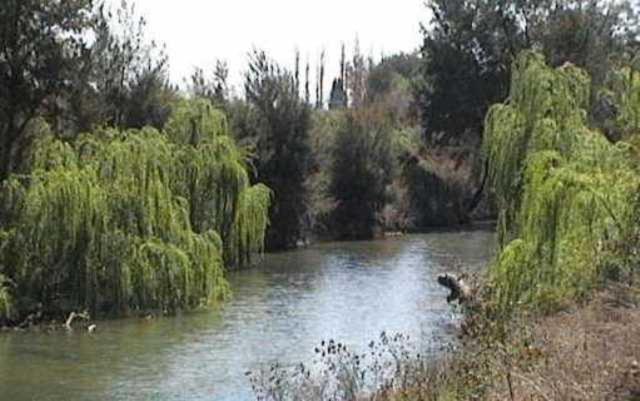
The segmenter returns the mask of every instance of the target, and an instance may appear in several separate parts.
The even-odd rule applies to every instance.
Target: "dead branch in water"
[[[65,326],[67,330],[72,330],[72,324],[75,319],[79,319],[86,320],[86,321],[90,320],[90,316],[88,312],[86,311],[85,311],[81,313],[71,312],[67,319],[65,323]]]
[[[450,303],[456,300],[461,304],[468,302],[472,297],[471,289],[464,281],[462,277],[458,277],[454,275],[446,273],[438,276],[437,280],[439,284],[447,288],[451,291],[447,298],[447,302]]]

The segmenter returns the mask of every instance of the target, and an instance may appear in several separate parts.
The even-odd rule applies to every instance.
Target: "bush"
[[[392,151],[391,128],[375,108],[370,109],[352,110],[347,113],[344,123],[338,128],[334,145],[329,192],[337,204],[332,216],[335,234],[341,239],[369,239],[374,237],[375,230],[379,225],[379,215],[387,201],[387,188],[393,177],[395,164]]]

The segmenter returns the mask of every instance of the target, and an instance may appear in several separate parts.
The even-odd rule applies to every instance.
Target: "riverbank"
[[[640,398],[640,298],[637,290],[616,285],[598,293],[587,303],[574,305],[552,315],[537,318],[522,316],[509,322],[484,321],[475,323],[476,327],[483,326],[480,333],[462,338],[464,346],[428,372],[421,382],[430,384],[426,387],[399,387],[388,395],[388,391],[381,392],[375,400],[461,400],[514,401],[537,400],[553,401],[582,400],[632,401]]]
[[[323,343],[316,350],[319,358],[311,368],[301,365],[293,371],[277,364],[262,372],[251,372],[250,377],[257,400],[279,401],[299,399],[318,401],[326,399],[348,400],[404,401],[429,400],[434,401],[475,400],[498,401],[565,401],[569,400],[592,401],[632,401],[640,399],[640,295],[634,288],[615,285],[596,293],[589,302],[573,305],[548,316],[519,315],[505,322],[468,314],[456,346],[444,347],[439,354],[416,354],[405,336],[384,334],[369,344],[368,352],[361,354],[351,352],[336,342]]]
[[[13,332],[51,332],[68,330],[66,323],[71,313],[83,314],[89,318],[75,320],[73,324],[77,330],[85,330],[93,324],[100,326],[102,322],[121,319],[131,319],[148,320],[157,317],[170,317],[174,315],[189,312],[180,310],[166,311],[155,309],[148,309],[128,312],[117,315],[112,313],[91,315],[88,311],[76,310],[67,310],[56,313],[44,310],[43,305],[34,305],[32,313],[20,319],[6,320],[0,319],[0,333]],[[432,227],[428,229],[417,231],[395,232],[386,232],[378,238],[366,241],[337,241],[319,238],[302,244],[294,250],[268,253],[256,258],[250,264],[227,270],[226,276],[259,269],[265,258],[276,257],[293,252],[299,252],[311,248],[322,248],[335,247],[342,248],[361,247],[357,244],[365,244],[370,243],[383,244],[389,241],[389,248],[394,248],[393,242],[405,241],[409,238],[417,236],[426,236],[436,238],[442,235],[455,237],[476,232],[494,233],[496,220],[478,220],[459,225],[446,227]],[[494,242],[489,240],[486,249],[477,249],[476,252],[480,254],[482,260],[489,262],[493,256]],[[453,257],[446,261],[447,269],[461,265],[459,258]],[[191,311],[197,313],[208,308],[200,307]],[[224,301],[215,303],[216,307],[224,307]],[[450,244],[437,243],[440,246],[449,248]],[[472,269],[479,269],[477,265],[473,264]],[[460,251],[456,249],[451,251],[452,254]],[[461,260],[465,260],[469,256],[463,256]]]
[[[617,287],[599,294],[587,305],[575,306],[569,310],[525,324],[519,333],[511,339],[512,352],[502,361],[495,361],[496,376],[486,400],[611,400],[628,401],[640,399],[640,316],[637,294],[632,294],[631,290]]]

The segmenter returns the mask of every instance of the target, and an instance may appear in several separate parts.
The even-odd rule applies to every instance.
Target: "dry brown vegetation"
[[[617,289],[599,295],[588,305],[541,319],[534,323],[526,335],[517,335],[511,342],[525,344],[528,338],[532,340],[531,345],[517,347],[497,368],[498,376],[502,376],[488,395],[488,400],[558,400],[628,401],[640,399],[640,310],[627,299],[623,299]]]
[[[638,291],[627,287],[616,286],[596,295],[592,301],[552,315],[535,319],[524,315],[504,325],[495,326],[491,321],[474,322],[473,326],[481,329],[472,336],[463,338],[464,349],[453,353],[420,372],[423,376],[409,387],[398,386],[393,393],[377,393],[371,400],[423,400],[554,401],[640,401],[640,315]]]
[[[309,400],[436,401],[486,400],[491,401],[640,401],[640,291],[627,287],[617,286],[596,294],[591,301],[545,317],[519,316],[503,322],[484,318],[484,306],[476,305],[477,309],[469,314],[461,332],[460,347],[443,348],[437,357],[412,353],[403,335],[387,336],[383,334],[379,340],[370,344],[370,350],[361,355],[354,354],[332,340],[316,350],[319,357],[316,365],[310,369],[302,365],[291,370],[276,365],[262,372],[252,372],[251,381],[259,401]]]

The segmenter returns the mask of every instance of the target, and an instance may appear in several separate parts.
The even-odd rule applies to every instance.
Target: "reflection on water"
[[[480,269],[489,259],[494,246],[494,233],[480,230],[416,235],[384,241],[322,244],[298,251],[269,255],[259,268],[231,274],[229,278],[234,296],[222,309],[151,321],[127,320],[99,323],[98,333],[12,334],[0,335],[0,401],[51,400],[243,400],[252,398],[244,371],[275,361],[291,363],[309,360],[321,339],[335,338],[357,349],[384,331],[406,333],[412,336],[432,339],[445,338],[452,314],[445,300],[446,291],[438,287],[434,279],[438,273],[450,269],[455,260],[472,269]]]

